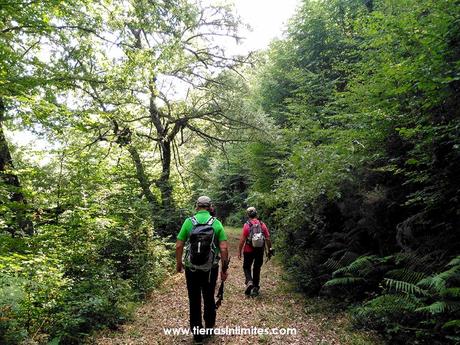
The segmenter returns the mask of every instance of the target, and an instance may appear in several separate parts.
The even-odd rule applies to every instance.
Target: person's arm
[[[267,250],[268,251],[270,251],[272,248],[272,244],[270,238],[267,238],[265,242]]]
[[[243,248],[247,238],[247,234],[246,236],[245,231],[246,223],[243,227],[242,233],[241,233],[239,245],[238,250],[238,259],[241,260],[242,256],[242,254]]]
[[[184,241],[178,239],[176,242],[176,271],[177,273],[181,273],[183,270],[182,258],[184,247]]]
[[[228,239],[222,224],[219,220],[214,220],[213,227],[216,232],[217,240],[218,238],[221,260],[221,281],[225,281],[227,279],[228,273],[227,271],[229,266],[229,262],[228,243],[227,241]]]
[[[176,244],[176,272],[181,273],[183,270],[182,257],[186,240],[187,240],[189,228],[190,230],[192,226],[192,223],[190,219],[186,219],[183,224],[181,228],[177,237]]]
[[[219,244],[221,259],[221,281],[225,281],[227,279],[228,273],[228,268],[229,264],[228,257],[228,243],[225,239],[225,241],[220,241]]]
[[[273,251],[272,244],[269,231],[265,223],[261,222],[262,229],[264,233],[265,239],[265,244],[268,255],[270,258],[273,254]]]

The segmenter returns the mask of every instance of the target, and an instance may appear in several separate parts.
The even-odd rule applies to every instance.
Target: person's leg
[[[253,281],[254,287],[259,288],[260,278],[260,273],[263,262],[263,257],[264,251],[263,253],[263,248],[256,250],[254,250],[254,257],[253,276]]]
[[[251,272],[251,268],[254,258],[253,253],[251,252],[244,252],[243,254],[244,258],[243,263],[243,268],[245,276],[245,284],[249,284],[247,283],[254,280],[253,279]]]
[[[211,268],[210,277],[208,272],[205,274],[208,279],[209,276],[210,280],[206,279],[205,284],[204,282],[203,287],[202,294],[203,292],[204,310],[204,314],[203,316],[206,328],[214,328],[215,324],[216,316],[215,292],[216,285],[219,269],[219,267],[216,267],[212,269]]]
[[[193,272],[188,269],[185,269],[185,273],[188,293],[189,300],[190,320],[190,332],[193,332],[194,327],[202,328],[201,307],[201,291],[200,272],[198,271]]]

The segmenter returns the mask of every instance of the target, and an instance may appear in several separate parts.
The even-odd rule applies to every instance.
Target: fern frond
[[[428,294],[427,290],[422,289],[416,285],[415,284],[403,281],[386,278],[383,280],[389,289],[399,293],[403,293],[413,295],[418,295],[427,296]]]
[[[326,262],[323,263],[323,266],[327,267],[329,270],[334,271],[338,270],[340,267],[340,266],[339,262],[333,259],[329,258]]]
[[[357,285],[357,283],[365,281],[363,280],[365,279],[358,277],[340,277],[338,278],[334,278],[328,281],[324,284],[324,286],[351,285]]]
[[[409,312],[414,312],[420,304],[419,301],[412,296],[406,296],[390,294],[385,294],[377,297],[371,300],[366,302],[363,306],[363,308],[368,310],[368,311],[397,313],[398,314],[405,314]]]
[[[403,269],[395,269],[388,272],[387,273],[388,277],[394,279],[414,284],[427,277],[426,273],[421,272],[417,272],[406,268],[401,268]]]
[[[439,314],[444,313],[448,311],[450,312],[454,312],[460,310],[460,302],[444,301],[436,301],[430,305],[422,307],[416,309],[416,311],[421,312],[428,312],[432,314]]]
[[[450,328],[460,328],[460,320],[458,319],[456,320],[451,320],[445,323],[444,324],[442,327],[443,329]]]
[[[429,287],[434,288],[437,293],[441,294],[446,288],[447,281],[453,278],[458,278],[460,275],[460,265],[456,266],[452,266],[449,270],[445,271],[433,276],[425,278],[418,282],[416,285]]]
[[[447,307],[450,312],[456,312],[460,310],[460,302],[456,301],[448,301],[447,303]]]
[[[438,301],[428,306],[421,307],[416,309],[417,312],[428,312],[432,314],[437,314],[444,313],[447,309],[447,303],[444,301]]]
[[[442,272],[437,275],[440,279],[442,279],[446,281],[452,278],[456,278],[460,276],[460,265],[454,265],[456,266],[452,266],[449,270]]]
[[[438,292],[443,291],[446,287],[446,281],[438,276],[438,275],[434,276],[433,276],[425,278],[419,281],[416,285],[421,287],[432,288]]]
[[[456,257],[449,262],[446,266],[455,266],[459,265],[460,267],[460,256],[458,256]]]
[[[447,298],[460,299],[460,287],[452,287],[450,288],[446,288],[446,289],[441,291],[440,295],[445,298]]]
[[[374,255],[370,255],[372,256],[362,256],[358,258],[351,263],[349,265],[342,268],[333,272],[333,276],[335,276],[339,274],[347,273],[354,274],[359,273],[359,271],[369,267],[370,266],[374,264],[375,259],[379,258],[378,257]]]
[[[426,269],[428,267],[427,262],[431,261],[428,255],[422,256],[412,252],[402,252],[394,255],[394,259],[396,264],[404,264],[404,266],[408,267],[417,267],[419,271],[420,270],[425,271],[424,268]]]
[[[357,259],[360,256],[356,253],[351,251],[346,251],[343,255],[339,260],[339,263],[343,266],[348,265]]]

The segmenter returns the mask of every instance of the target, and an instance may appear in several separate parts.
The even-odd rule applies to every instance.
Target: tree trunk
[[[146,198],[151,208],[151,213],[152,221],[154,228],[157,224],[157,220],[156,216],[160,207],[159,206],[157,199],[150,189],[150,183],[148,178],[146,174],[138,152],[136,148],[132,145],[128,145],[128,150],[130,154],[136,169],[136,175],[140,185],[143,194]]]
[[[10,200],[14,216],[15,224],[11,224],[8,230],[14,237],[19,229],[23,234],[32,235],[34,234],[34,229],[33,224],[27,213],[27,202],[21,190],[19,178],[12,172],[14,168],[12,159],[4,133],[3,128],[3,124],[5,113],[5,106],[3,101],[0,97],[0,177],[2,184],[4,184],[10,192]]]
[[[174,214],[173,210],[172,187],[169,180],[170,175],[171,153],[171,146],[169,142],[167,145],[162,146],[162,173],[160,177],[155,183],[161,194],[161,206],[156,196],[151,192],[149,180],[137,150],[133,145],[127,146],[136,169],[136,175],[140,185],[143,194],[146,198],[151,208],[151,216],[152,224],[157,234],[164,236],[175,234],[177,230],[176,218],[170,216]]]
[[[157,232],[164,236],[176,234],[179,226],[178,222],[181,221],[176,217],[178,216],[175,211],[175,205],[172,194],[173,188],[170,181],[171,163],[171,143],[167,140],[161,140],[160,144],[161,150],[161,157],[162,171],[159,179],[155,183],[161,194],[161,218],[158,225]]]
[[[161,175],[156,184],[160,191],[161,195],[162,205],[162,209],[166,211],[171,211],[174,204],[172,197],[172,186],[170,182],[171,158],[171,143],[168,141],[164,141],[161,143],[162,153],[162,171]]]

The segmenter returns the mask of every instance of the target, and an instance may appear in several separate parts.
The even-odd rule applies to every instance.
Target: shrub
[[[141,222],[133,222],[123,225],[118,219],[95,216],[91,217],[87,211],[74,211],[64,214],[60,225],[46,225],[39,227],[37,236],[9,242],[16,248],[23,248],[27,250],[0,255],[0,344],[17,344],[24,340],[49,341],[61,344],[80,344],[82,339],[96,329],[106,327],[115,328],[130,316],[137,302],[161,282],[172,268],[172,257],[171,244],[152,235],[153,230]]]

